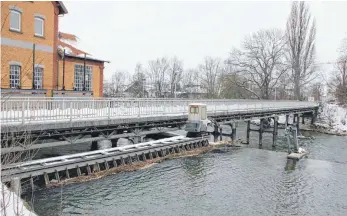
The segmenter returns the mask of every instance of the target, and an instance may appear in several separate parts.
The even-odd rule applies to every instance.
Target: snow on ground
[[[322,128],[331,132],[339,133],[343,132],[347,132],[347,107],[340,106],[336,104],[323,104],[320,109],[317,121],[315,124],[317,127]]]
[[[284,125],[286,120],[286,116],[284,115],[280,116],[279,117],[278,122],[279,124],[283,124]],[[256,125],[260,125],[260,119],[253,119],[255,120],[251,120],[251,123]],[[289,116],[288,123],[291,124],[293,123],[293,116]],[[270,126],[273,126],[274,124],[274,122],[272,118],[271,119]]]
[[[25,216],[36,216],[36,214],[30,211],[25,207],[24,202],[24,201],[13,192],[9,190],[6,186],[1,183],[0,190],[0,197],[1,195],[0,202],[1,205],[0,210],[0,215],[13,216],[18,216],[16,215]]]

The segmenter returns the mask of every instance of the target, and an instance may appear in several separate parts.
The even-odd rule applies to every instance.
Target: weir
[[[18,180],[30,179],[30,183],[34,177],[43,177],[46,184],[52,182],[60,182],[63,178],[67,179],[84,175],[89,175],[94,172],[97,172],[119,166],[136,162],[149,160],[153,158],[163,157],[169,154],[176,153],[206,146],[209,144],[207,137],[189,138],[182,136],[174,137],[138,144],[101,150],[75,154],[44,159],[36,160],[3,166],[1,174],[2,180],[5,183],[15,179],[18,185]]]

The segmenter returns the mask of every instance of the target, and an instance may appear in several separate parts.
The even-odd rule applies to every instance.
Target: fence
[[[167,115],[178,115],[187,114],[189,104],[194,102],[206,104],[208,112],[233,112],[242,111],[273,110],[292,108],[296,108],[313,107],[319,105],[314,102],[284,101],[237,100],[193,100],[171,99],[143,99],[133,98],[121,99],[117,98],[101,99],[62,98],[32,98],[11,98],[1,103],[1,114],[0,119],[2,124],[11,123],[18,123],[23,124],[31,122],[65,121],[69,121],[101,119],[107,119],[137,117]]]

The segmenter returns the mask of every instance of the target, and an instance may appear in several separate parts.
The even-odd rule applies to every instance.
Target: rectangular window
[[[35,24],[34,22],[35,34],[37,36],[44,36],[44,20],[41,18],[35,17]]]
[[[20,73],[21,67],[18,65],[10,65],[10,88],[19,88],[20,86]]]
[[[42,80],[43,72],[43,68],[39,67],[35,67],[34,76],[34,85],[35,89],[42,89]]]
[[[21,31],[21,13],[18,11],[14,10],[10,10],[10,29],[13,30],[17,31]]]
[[[75,65],[74,78],[74,86],[75,90],[80,91],[84,90],[83,89],[84,81],[83,83],[84,75],[84,66],[82,65]],[[92,66],[86,66],[85,81],[85,90],[88,91],[92,91]]]
[[[190,107],[190,113],[193,114],[199,114],[199,108],[197,107],[192,107],[194,106]]]

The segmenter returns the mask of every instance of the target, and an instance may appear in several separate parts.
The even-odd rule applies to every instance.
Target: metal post
[[[58,170],[55,170],[55,177],[58,182],[60,182],[60,178]]]
[[[285,126],[286,129],[288,127],[289,115],[286,115]]]
[[[259,136],[259,147],[261,148],[262,147],[262,143],[263,129],[263,119],[260,120]]]
[[[48,185],[50,183],[48,173],[44,172],[44,176],[45,184]]]
[[[86,73],[86,54],[84,54],[84,71],[83,86],[83,91],[86,91],[85,85]]]
[[[293,123],[296,123],[296,119],[297,121],[296,116],[298,114],[294,114],[293,119]]]
[[[312,112],[311,124],[312,126],[315,122],[317,118],[318,111],[316,108],[315,111]]]
[[[233,142],[233,145],[236,140],[236,123],[235,122],[231,125],[232,127],[232,144]]]
[[[246,131],[247,129],[246,134],[246,144],[249,144],[250,142],[250,121],[247,121],[247,127]]]
[[[65,50],[64,48],[63,61],[63,70],[62,85],[62,90],[65,90],[65,53],[66,55]]]
[[[65,173],[66,171],[66,178],[69,179],[70,178],[69,171],[66,167]]]
[[[274,117],[274,123],[273,138],[273,142],[272,147],[275,147],[277,142],[278,130],[278,116]]]
[[[78,177],[82,175],[81,172],[80,168],[81,167],[77,166],[77,173]]]
[[[293,137],[294,141],[293,139],[294,143],[294,152],[298,152],[298,141],[297,134],[298,132],[295,128],[293,131]]]
[[[33,54],[32,52],[33,58],[33,63],[32,68],[33,66],[32,82],[32,89],[35,89],[35,44],[33,44]]]

